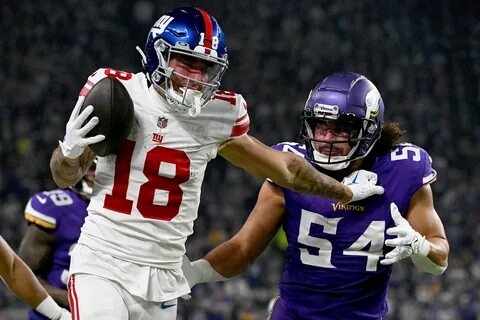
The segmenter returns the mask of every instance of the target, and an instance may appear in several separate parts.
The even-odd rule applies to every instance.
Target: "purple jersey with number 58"
[[[40,277],[44,279],[51,285],[58,288],[65,289],[68,281],[70,261],[70,253],[72,248],[76,244],[80,234],[80,230],[87,214],[87,209],[88,202],[82,198],[71,189],[58,189],[51,191],[46,191],[38,193],[31,197],[25,208],[25,218],[28,224],[34,224],[42,228],[43,230],[50,231],[54,234],[56,241],[55,247],[52,253],[51,263],[40,271]],[[48,319],[31,309],[28,316],[30,320]]]
[[[386,295],[392,267],[379,265],[379,261],[390,248],[385,246],[386,230],[395,225],[390,213],[390,202],[396,203],[401,213],[405,215],[411,198],[416,191],[424,185],[433,182],[437,175],[431,164],[431,159],[425,150],[411,144],[402,144],[392,152],[376,158],[372,167],[367,169],[378,174],[378,184],[385,188],[384,195],[376,195],[361,201],[345,205],[335,201],[298,193],[284,188],[286,214],[283,225],[289,243],[285,269],[280,287],[280,302],[276,305],[271,319],[381,319],[388,311]],[[296,143],[280,143],[273,148],[286,152],[292,152],[301,156],[305,156],[305,147]]]

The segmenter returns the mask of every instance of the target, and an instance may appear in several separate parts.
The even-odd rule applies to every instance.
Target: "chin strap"
[[[145,65],[146,65],[147,61],[146,56],[143,51],[139,46],[136,46],[136,50],[138,51],[142,58],[142,64]]]

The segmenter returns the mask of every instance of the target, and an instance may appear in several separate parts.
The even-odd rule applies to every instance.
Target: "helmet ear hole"
[[[158,51],[158,52],[163,53],[164,53],[164,52],[167,48],[167,46],[161,41],[160,41],[155,42],[159,44],[157,45],[156,46],[156,47]]]
[[[152,77],[153,82],[159,82],[161,80],[162,76],[159,72],[155,71],[157,72],[153,72]]]

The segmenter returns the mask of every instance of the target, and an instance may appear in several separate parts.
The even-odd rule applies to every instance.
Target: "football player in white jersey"
[[[299,156],[273,150],[247,134],[249,127],[249,119],[244,98],[234,92],[219,90],[220,81],[228,65],[226,46],[223,31],[213,16],[199,8],[176,8],[160,18],[149,31],[144,54],[139,48],[146,72],[134,74],[110,69],[99,69],[89,77],[67,124],[65,137],[53,154],[50,165],[54,179],[61,188],[73,185],[80,179],[96,155],[88,146],[104,139],[103,135],[84,137],[99,121],[95,116],[86,125],[82,125],[95,107],[90,106],[79,112],[85,96],[94,84],[107,76],[119,79],[128,91],[134,104],[135,121],[127,140],[116,154],[98,158],[94,189],[86,219],[77,245],[72,254],[69,285],[70,305],[74,319],[172,319],[176,318],[177,298],[190,292],[189,286],[181,270],[186,238],[193,232],[193,223],[197,216],[201,187],[207,163],[219,154],[230,162],[254,175],[269,178],[277,184],[297,191],[350,202],[383,192],[383,188],[375,185],[377,176],[369,172],[362,172],[368,182],[347,185],[321,174]]]

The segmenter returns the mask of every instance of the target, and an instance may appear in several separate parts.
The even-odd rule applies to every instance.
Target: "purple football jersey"
[[[401,144],[395,151],[376,158],[372,167],[367,169],[378,174],[378,184],[385,188],[385,193],[349,204],[342,204],[336,201],[298,193],[288,189],[283,189],[285,200],[286,213],[283,225],[288,240],[287,257],[283,278],[279,286],[281,299],[276,305],[271,319],[381,319],[388,311],[386,295],[392,267],[379,264],[380,258],[393,248],[384,246],[387,229],[395,225],[390,212],[390,203],[395,202],[403,216],[406,212],[411,198],[419,188],[435,180],[437,174],[431,165],[431,160],[426,151],[412,144]],[[305,146],[294,143],[280,143],[273,148],[305,156]]]
[[[79,238],[81,228],[87,215],[87,210],[88,202],[82,198],[70,189],[56,189],[56,190],[40,192],[31,197],[26,206],[25,211],[25,218],[28,224],[35,224],[46,230],[50,230],[55,235],[56,243],[52,256],[52,263],[38,274],[50,284],[55,287],[66,289],[69,275],[70,253]],[[29,315],[29,320],[48,319],[31,309]]]

